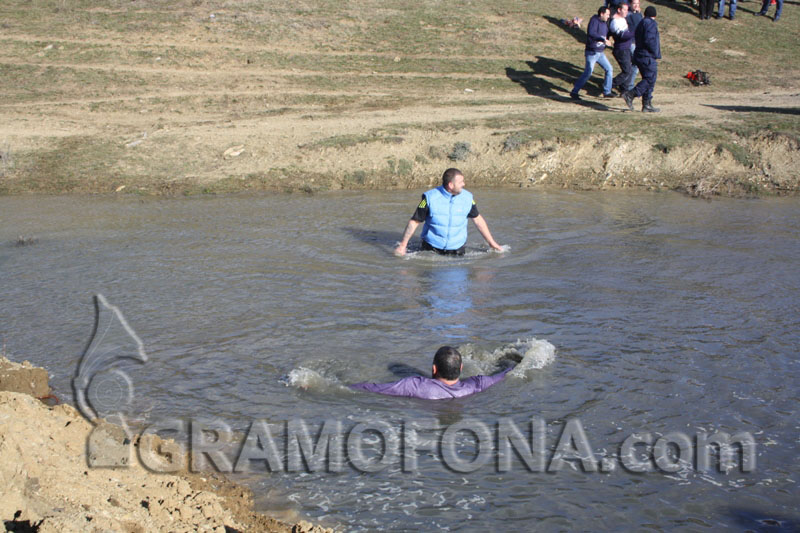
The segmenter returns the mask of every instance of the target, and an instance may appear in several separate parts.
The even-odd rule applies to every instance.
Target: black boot
[[[660,112],[660,109],[652,106],[652,98],[648,99],[643,99],[642,106],[642,112],[649,112],[651,113],[656,112]]]
[[[629,109],[629,110],[633,111],[633,101],[635,97],[635,95],[631,92],[633,91],[625,91],[625,92],[621,94],[625,102]]]

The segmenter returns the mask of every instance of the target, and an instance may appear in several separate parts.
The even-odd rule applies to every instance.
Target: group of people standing
[[[771,4],[776,4],[776,10],[773,21],[776,22],[780,19],[783,5],[783,0],[762,0],[762,6],[760,11],[753,14],[757,16],[766,16],[768,9]],[[712,18],[713,14],[713,7],[715,0],[699,0],[699,15],[701,20],[706,20]],[[737,8],[737,0],[728,0],[728,11],[730,20],[734,20]],[[719,0],[718,5],[716,19],[723,19],[726,0]]]
[[[600,64],[605,72],[602,97],[609,98],[619,96],[623,97],[629,109],[633,110],[633,100],[638,97],[642,97],[642,112],[656,112],[660,110],[652,106],[652,94],[657,78],[657,60],[661,58],[660,37],[656,20],[657,12],[655,6],[648,6],[642,14],[639,0],[620,0],[609,6],[608,2],[599,8],[597,14],[590,18],[587,28],[587,42],[585,50],[586,61],[584,71],[573,87],[570,96],[573,100],[580,100],[579,92],[591,76],[596,64]],[[605,47],[613,47],[612,52],[620,67],[621,73],[614,77],[612,67],[605,55]],[[637,73],[641,73],[641,82],[634,84]]]
[[[592,16],[587,26],[587,37],[585,51],[585,67],[582,74],[575,83],[570,94],[572,100],[580,100],[580,91],[592,75],[595,65],[599,64],[605,72],[602,98],[621,96],[632,111],[634,98],[642,97],[642,112],[659,112],[652,104],[652,96],[657,76],[657,60],[661,59],[660,36],[656,20],[657,12],[655,6],[648,6],[642,14],[639,0],[606,0],[604,5],[599,8],[597,14]],[[782,12],[783,0],[762,0],[761,10],[753,15],[766,17],[770,4],[777,3],[773,21],[779,21]],[[712,16],[714,0],[699,0],[700,19],[708,19]],[[613,76],[613,67],[605,55],[606,47],[612,47],[612,53],[622,71],[617,76]],[[729,7],[729,19],[734,20],[738,0],[727,0]],[[717,19],[723,18],[726,0],[718,0]],[[637,73],[641,73],[641,81],[634,85]]]

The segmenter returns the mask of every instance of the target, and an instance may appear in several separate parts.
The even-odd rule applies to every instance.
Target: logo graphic
[[[94,422],[100,418],[118,417],[124,426],[126,408],[131,405],[133,398],[133,385],[129,376],[121,369],[115,367],[123,360],[132,360],[144,364],[148,359],[142,342],[118,308],[110,304],[102,294],[97,294],[94,298],[95,312],[95,321],[92,335],[81,358],[72,383],[75,400],[79,410],[87,420]]]

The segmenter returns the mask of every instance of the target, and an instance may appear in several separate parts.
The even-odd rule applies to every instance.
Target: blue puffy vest
[[[423,227],[421,238],[435,248],[446,250],[454,250],[463,246],[467,239],[467,216],[472,208],[473,202],[473,195],[467,191],[462,189],[460,194],[453,196],[441,186],[424,193],[429,210],[429,215]]]

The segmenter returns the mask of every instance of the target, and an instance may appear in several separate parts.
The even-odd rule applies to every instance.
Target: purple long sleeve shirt
[[[491,376],[480,375],[467,378],[459,381],[453,385],[447,385],[439,380],[420,376],[413,376],[389,383],[359,383],[350,385],[350,388],[387,395],[428,399],[448,399],[468,396],[482,391],[503,380],[512,367]]]

